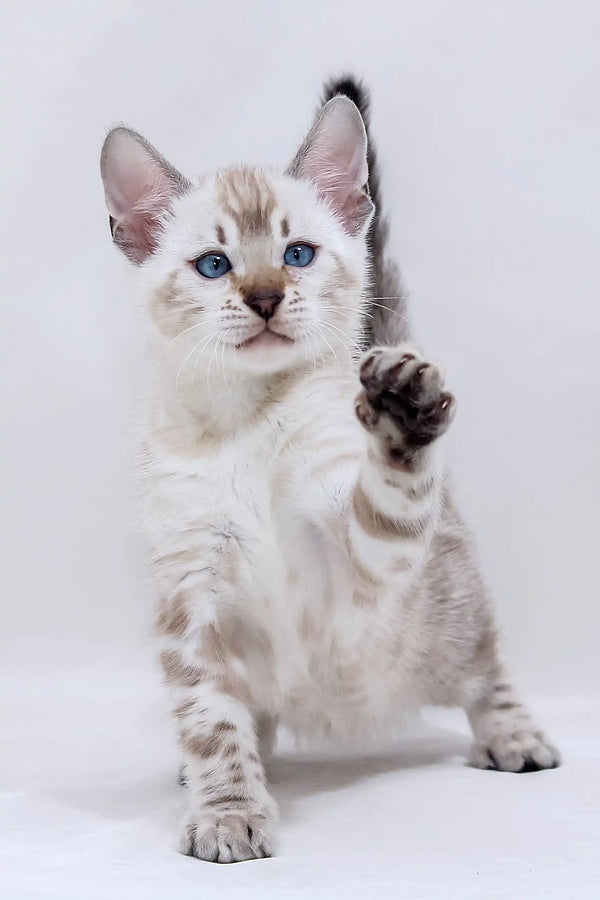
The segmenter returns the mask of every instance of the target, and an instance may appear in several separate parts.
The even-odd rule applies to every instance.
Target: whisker
[[[310,338],[312,349],[313,343],[319,353],[321,358],[321,362],[324,367],[325,364],[325,360],[321,349],[318,343],[314,337],[314,330],[308,327],[311,323],[306,323],[304,334]],[[317,364],[316,354],[312,350],[313,362],[313,375],[316,371],[316,362]]]
[[[340,368],[339,365],[339,360],[337,355],[329,342],[322,331],[321,327],[324,323],[321,322],[317,323],[312,323],[315,325],[320,337],[328,347],[336,363],[336,367],[339,375]]]
[[[208,347],[213,339],[216,337],[218,332],[215,330],[208,338],[201,342],[203,345],[200,350],[195,360],[192,375],[192,386],[195,386],[196,373],[200,360],[204,352]]]
[[[210,386],[210,374],[212,365],[215,355],[220,343],[223,336],[222,331],[218,336],[210,359],[208,368],[207,373],[207,388],[211,387]]]
[[[408,323],[408,319],[397,311],[392,309],[391,308],[376,302],[373,298],[369,298],[368,303],[369,305],[373,305],[381,308],[395,315],[404,321]],[[403,299],[401,298],[375,298],[378,299]]]
[[[332,323],[320,321],[321,325],[331,331],[335,334],[336,330],[343,338],[346,341],[354,347],[357,351],[361,352],[362,348],[351,336],[337,326]],[[344,349],[348,350],[348,349],[344,343]]]
[[[318,307],[319,311],[323,310],[325,311],[336,312],[340,310],[348,310],[355,313],[358,320],[362,319],[364,316],[371,319],[375,318],[373,314],[368,312],[364,309],[360,308],[356,310],[350,307],[342,306],[326,306],[319,303]]]
[[[309,341],[308,331],[304,329],[300,332],[299,337],[302,342],[303,352],[304,357],[308,363],[309,361],[309,352],[312,346]],[[313,375],[316,370],[316,361],[313,354],[311,354],[313,363]]]
[[[206,323],[210,321],[210,318],[206,318],[195,324],[185,329],[177,335],[171,340],[167,346],[166,350],[169,351],[172,345],[181,337],[192,330],[206,324]]]
[[[207,340],[207,338],[203,338],[190,350],[179,367],[178,372],[176,378],[175,389],[178,393],[179,385],[179,381],[184,368],[187,362],[190,358]],[[208,339],[209,340],[214,335],[210,335]]]
[[[229,384],[227,377],[225,366],[225,340],[222,341],[221,348],[221,363],[223,378],[224,383],[227,388]]]
[[[367,316],[373,319],[373,315],[360,306],[356,307],[351,307],[339,304],[331,305],[323,305],[319,302],[318,308],[330,311],[345,310],[355,313],[357,317]],[[367,304],[369,300],[362,300],[361,303]]]

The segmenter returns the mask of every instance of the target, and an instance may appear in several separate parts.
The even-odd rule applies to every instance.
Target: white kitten
[[[160,598],[161,661],[169,685],[187,772],[189,807],[182,835],[182,852],[222,863],[270,854],[275,806],[265,783],[264,767],[279,721],[297,733],[348,739],[387,728],[405,710],[425,703],[465,706],[475,735],[472,763],[513,772],[558,765],[559,757],[516,699],[499,663],[491,610],[462,525],[446,491],[440,453],[455,403],[438,369],[408,345],[372,349],[358,361],[370,265],[367,236],[373,208],[368,192],[367,138],[360,112],[348,97],[336,96],[327,103],[286,175],[239,166],[190,183],[136,133],[121,127],[110,132],[102,151],[102,171],[114,240],[134,264],[153,337],[155,388],[145,447],[144,516]]]

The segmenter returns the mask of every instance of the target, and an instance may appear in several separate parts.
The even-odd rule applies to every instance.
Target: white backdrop
[[[474,0],[387,2],[220,3],[94,0],[63,2],[4,3],[0,33],[2,68],[2,264],[1,356],[2,380],[1,629],[5,658],[29,665],[28,647],[43,647],[58,656],[86,656],[94,646],[125,657],[146,644],[150,629],[149,594],[140,574],[130,484],[131,416],[141,352],[123,264],[111,245],[98,170],[98,154],[106,128],[122,120],[143,132],[185,173],[239,161],[286,164],[309,124],[324,77],[349,69],[365,77],[374,97],[373,130],[380,152],[395,252],[403,268],[415,332],[430,354],[444,362],[461,406],[451,440],[452,465],[463,508],[478,539],[481,561],[495,595],[508,658],[529,690],[594,690],[600,681],[598,568],[600,419],[599,118],[599,6],[593,1],[484,3]]]
[[[198,0],[5,0],[0,15],[1,192],[0,379],[2,600],[0,610],[0,895],[11,900],[250,898],[281,900],[379,898],[597,898],[600,875],[600,702],[599,603],[600,400],[600,116],[600,7],[595,0],[367,0],[211,3]],[[133,407],[141,381],[142,349],[123,262],[111,244],[97,165],[105,129],[122,120],[140,130],[186,173],[239,161],[286,164],[309,125],[324,78],[348,69],[362,75],[373,90],[373,127],[381,157],[394,249],[404,271],[415,333],[430,354],[444,362],[460,405],[449,443],[456,485],[494,595],[508,659],[526,693],[536,693],[534,710],[564,753],[565,765],[556,771],[516,777],[466,768],[467,726],[461,713],[426,714],[429,731],[400,741],[388,755],[341,760],[305,759],[282,740],[269,780],[282,813],[275,858],[223,868],[174,853],[184,794],[173,782],[178,757],[151,644],[151,602],[137,543],[131,473]]]

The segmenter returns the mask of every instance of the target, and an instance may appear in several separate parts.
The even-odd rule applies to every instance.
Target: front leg
[[[455,411],[454,397],[443,389],[443,378],[438,367],[425,361],[414,348],[403,345],[395,348],[373,348],[362,360],[359,374],[363,388],[355,403],[356,415],[369,434],[367,451],[352,495],[350,526],[350,537],[355,566],[365,588],[383,582],[398,585],[401,580],[414,579],[422,568],[439,516],[441,505],[442,469],[437,441],[448,427]]]
[[[213,599],[223,593],[216,570],[209,566],[191,570],[188,563],[185,576],[173,580],[174,587],[163,594],[158,626],[162,639],[161,661],[167,683],[171,689],[188,795],[188,809],[181,836],[180,849],[185,854],[209,861],[225,863],[269,856],[271,852],[271,831],[277,808],[266,787],[264,769],[259,753],[260,705],[252,694],[249,680],[244,674],[248,669],[239,645],[240,628],[223,618],[223,611]],[[170,553],[170,569],[177,554]],[[180,587],[192,583],[194,588]]]
[[[368,453],[353,498],[355,526],[354,554],[365,557],[360,571],[374,572],[373,558],[381,565],[389,555],[388,569],[409,575],[409,562],[422,559],[435,526],[435,514],[440,485],[440,471],[437,440],[447,429],[454,412],[454,398],[444,390],[440,370],[423,360],[418,352],[406,346],[393,349],[374,349],[365,356],[359,371],[363,389],[356,402],[356,414],[370,435]],[[462,689],[461,703],[465,706],[475,739],[469,759],[475,767],[514,772],[529,772],[560,765],[560,753],[538,728],[527,710],[516,695],[497,656],[496,640],[492,625],[487,623],[478,644]],[[404,543],[393,540],[404,534]]]

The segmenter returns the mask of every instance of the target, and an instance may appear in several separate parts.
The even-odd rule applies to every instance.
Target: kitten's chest
[[[358,608],[352,604],[351,569],[343,542],[335,539],[299,510],[288,465],[277,465],[281,448],[277,429],[266,430],[197,458],[156,448],[146,478],[145,518],[147,535],[165,558],[184,552],[193,565],[213,565],[216,573],[232,581],[224,607],[216,611],[218,618],[230,618],[249,635],[262,635],[260,646],[268,646],[272,668],[268,690],[275,689],[288,713],[288,724],[303,731],[305,717],[314,717],[321,708],[330,717],[336,710],[344,723],[350,709],[364,709],[373,704],[373,680],[368,669],[381,661],[372,635],[386,628],[375,610]],[[247,668],[264,680],[263,660]],[[208,599],[199,595],[195,601],[202,608]],[[329,728],[324,717],[322,726],[325,733]],[[263,681],[259,692],[267,693]],[[256,641],[246,642],[252,650]]]
[[[196,523],[204,522],[208,526],[228,522],[234,534],[250,542],[249,553],[260,544],[269,532],[270,516],[268,489],[268,476],[270,461],[276,450],[275,436],[267,429],[244,435],[236,441],[224,441],[215,446],[200,442],[200,446],[166,446],[162,440],[156,439],[148,441],[148,456],[143,487],[145,523],[147,530],[185,533]]]

